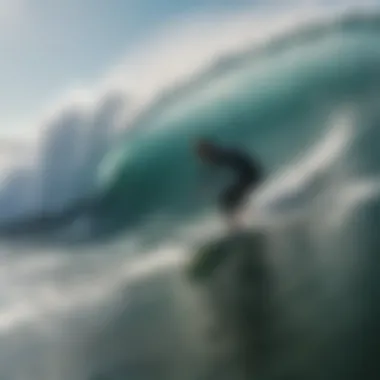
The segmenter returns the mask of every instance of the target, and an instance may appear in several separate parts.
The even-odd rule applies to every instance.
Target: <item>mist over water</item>
[[[56,380],[245,379],[249,370],[252,378],[285,379],[377,379],[377,338],[379,314],[378,259],[380,212],[380,157],[377,149],[380,141],[379,81],[380,67],[380,15],[373,13],[313,24],[288,36],[280,36],[264,47],[235,54],[146,106],[126,131],[119,128],[129,100],[116,90],[92,109],[78,106],[61,111],[42,141],[34,169],[19,168],[3,185],[0,200],[3,221],[63,210],[93,191],[102,195],[103,203],[89,219],[73,229],[80,235],[85,229],[88,245],[62,244],[65,235],[52,235],[47,242],[42,240],[4,239],[0,247],[0,379]],[[266,244],[254,253],[257,269],[247,289],[239,283],[239,252],[212,280],[203,286],[190,281],[184,274],[185,265],[200,243],[223,234],[223,227],[215,214],[214,193],[203,198],[196,194],[198,169],[188,143],[201,134],[212,137],[224,144],[234,144],[259,155],[267,171],[267,180],[251,200],[247,213],[252,230],[261,230]],[[243,369],[242,345],[260,336],[263,342],[271,342],[270,348],[255,348],[253,368]],[[271,305],[264,317],[245,321],[245,316]],[[251,296],[262,286],[266,289],[264,301]],[[104,233],[108,240],[95,239]]]

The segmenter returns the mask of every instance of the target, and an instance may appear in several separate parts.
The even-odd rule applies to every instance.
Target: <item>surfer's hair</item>
[[[196,143],[197,143],[198,147],[199,145],[208,146],[215,146],[215,143],[211,138],[207,137],[202,137],[198,139]]]

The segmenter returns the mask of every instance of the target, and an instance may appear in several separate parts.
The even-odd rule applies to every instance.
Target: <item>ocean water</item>
[[[66,166],[56,173],[53,188],[72,192],[45,206],[54,210],[48,221],[71,227],[52,231],[42,222],[36,206],[20,216],[22,228],[1,241],[0,334],[0,379],[73,380],[244,379],[378,379],[379,292],[380,160],[380,14],[367,14],[352,14],[333,20],[320,21],[272,39],[268,44],[231,55],[207,68],[197,76],[167,91],[141,111],[130,128],[118,133],[105,149],[100,143],[105,139],[99,127],[91,157],[97,164],[76,172]],[[185,265],[201,244],[223,234],[223,226],[218,218],[214,199],[223,180],[215,179],[215,191],[201,196],[197,191],[199,167],[191,152],[191,142],[199,136],[211,137],[223,144],[239,146],[259,156],[266,170],[266,180],[247,206],[248,223],[252,231],[264,231],[266,245],[260,253],[264,258],[254,287],[269,284],[264,303],[254,299],[255,289],[240,289],[233,264],[224,266],[222,275],[205,285],[191,283],[184,274]],[[263,341],[272,341],[264,361],[261,346],[251,356],[255,366],[242,369],[240,347],[266,334]],[[231,308],[251,307],[257,311],[270,300],[271,314],[255,322],[231,317]],[[101,108],[98,125],[115,123],[115,116],[126,104],[120,93]],[[82,201],[89,193],[89,189],[95,189],[90,207],[81,208]],[[65,119],[69,129],[81,118],[74,112]],[[58,168],[65,152],[58,149],[56,164]],[[76,174],[87,183],[68,182]],[[235,342],[229,340],[231,331],[235,332]],[[39,227],[31,234],[31,225]]]

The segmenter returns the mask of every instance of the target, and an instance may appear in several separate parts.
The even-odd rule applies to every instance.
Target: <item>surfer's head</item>
[[[205,159],[212,159],[215,153],[217,148],[215,144],[210,140],[206,139],[198,139],[195,144],[195,148],[196,152],[200,158]]]

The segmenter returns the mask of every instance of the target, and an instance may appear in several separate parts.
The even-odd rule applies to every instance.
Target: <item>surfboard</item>
[[[187,274],[191,280],[204,280],[212,276],[221,265],[226,262],[231,255],[252,254],[256,251],[258,251],[258,246],[261,244],[263,235],[254,231],[245,231],[215,239],[201,245],[190,262],[187,268]]]

